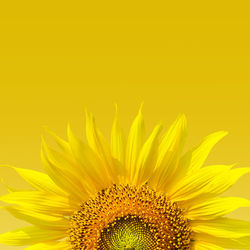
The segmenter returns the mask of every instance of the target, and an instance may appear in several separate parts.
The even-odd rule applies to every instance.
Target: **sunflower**
[[[233,219],[224,216],[237,208],[250,206],[250,200],[238,197],[219,197],[219,195],[229,188],[243,175],[250,172],[250,168],[235,168],[231,165],[217,165],[203,166],[206,158],[214,145],[228,133],[222,131],[216,132],[208,136],[195,148],[182,154],[187,132],[186,119],[184,115],[180,115],[161,138],[162,124],[157,125],[146,139],[141,108],[133,123],[126,139],[120,126],[117,111],[112,128],[110,146],[97,127],[92,114],[86,112],[86,142],[76,137],[68,126],[68,141],[64,141],[49,131],[59,146],[60,150],[55,150],[50,147],[42,140],[41,157],[46,173],[9,166],[5,166],[13,169],[26,181],[31,185],[32,190],[11,190],[0,198],[6,205],[2,207],[14,216],[31,224],[31,225],[0,235],[0,242],[7,245],[23,246],[30,250],[40,249],[45,250],[59,249],[70,250],[93,249],[111,250],[126,249],[142,250],[167,249],[174,249],[219,250],[227,248],[236,249],[250,249],[250,222]]]

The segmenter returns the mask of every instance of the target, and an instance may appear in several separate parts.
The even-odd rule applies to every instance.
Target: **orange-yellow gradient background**
[[[120,117],[126,131],[135,115],[141,102],[145,101],[143,110],[148,133],[157,121],[162,121],[166,129],[179,113],[186,113],[189,126],[189,133],[187,148],[193,146],[208,134],[221,129],[229,131],[229,135],[218,144],[207,160],[207,164],[215,163],[236,164],[240,166],[250,166],[250,38],[249,34],[250,24],[248,1],[237,1],[237,5],[226,1],[175,2],[176,4],[162,4],[168,1],[154,1],[154,4],[116,1],[112,3],[107,1],[93,2],[93,5],[72,1],[34,1],[30,2],[22,1],[11,2],[6,0],[8,6],[1,4],[0,13],[0,163],[38,170],[42,169],[40,158],[40,145],[43,126],[47,126],[66,139],[66,126],[69,121],[73,129],[79,136],[83,136],[84,124],[84,108],[86,107],[94,113],[98,124],[105,135],[109,136],[114,110],[114,102],[119,105]],[[250,198],[250,175],[246,175],[226,195],[237,195]],[[0,174],[7,184],[21,189],[27,187],[13,171],[0,168]],[[0,211],[0,233],[25,224]],[[240,209],[231,215],[237,218],[250,220],[250,209]],[[1,250],[22,249],[22,247],[8,247],[1,245]],[[7,191],[1,183],[0,195]]]

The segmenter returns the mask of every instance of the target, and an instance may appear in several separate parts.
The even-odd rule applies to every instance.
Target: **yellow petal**
[[[170,190],[172,189],[176,189],[176,185],[177,186],[181,183],[183,183],[183,179],[187,176],[191,176],[197,172],[201,168],[205,161],[209,153],[215,144],[227,134],[228,133],[224,131],[220,131],[212,134],[204,138],[200,145],[182,156],[179,162],[177,170],[174,177],[171,179],[171,183],[168,183],[168,184],[164,189],[165,192],[174,192]]]
[[[4,167],[8,167],[13,169],[28,183],[34,188],[40,191],[43,191],[57,194],[63,196],[67,195],[66,194],[65,192],[54,183],[48,175],[34,170],[28,169],[19,168],[7,165],[4,165]]]
[[[165,190],[170,181],[172,181],[174,175],[176,170],[177,170],[180,154],[183,148],[185,140],[187,133],[187,128],[186,119],[184,115],[180,115],[171,126],[167,132],[164,136],[159,146],[159,152],[155,168],[155,171],[152,177],[149,181],[149,185],[153,186],[157,190]]]
[[[229,169],[214,175],[214,177],[210,179],[209,183],[201,188],[200,189],[199,194],[197,194],[194,198],[189,200],[185,202],[185,206],[188,207],[192,207],[192,206],[200,203],[215,197],[222,193],[232,186],[239,178],[245,174],[250,172],[250,168],[237,168],[235,169]]]
[[[78,169],[76,169],[74,165],[65,158],[65,154],[63,154],[53,149],[46,145],[46,144],[43,140],[43,142],[42,146],[46,153],[46,155],[50,162],[58,168],[62,169],[65,174],[66,175],[73,181],[75,185],[77,185],[80,190],[83,188],[82,185],[82,179],[80,178],[81,174]]]
[[[225,171],[224,174],[220,175],[216,175],[214,179],[207,185],[203,191],[207,193],[211,193],[217,195],[222,193],[232,186],[240,177],[250,172],[250,168],[238,168],[234,169],[229,169],[229,171]]]
[[[48,241],[60,239],[66,236],[66,232],[65,231],[45,230],[42,229],[37,227],[24,227],[19,229],[5,233],[0,235],[0,243],[8,245],[18,246],[25,245],[29,245],[45,241]]]
[[[141,107],[138,114],[133,122],[132,126],[131,126],[128,138],[126,149],[126,155],[125,159],[126,163],[126,167],[128,175],[129,180],[132,181],[132,179],[135,173],[136,168],[136,164],[139,153],[144,142],[145,133],[144,122],[141,110],[142,107]]]
[[[69,126],[68,127],[68,136],[71,148],[74,155],[74,156],[81,165],[82,166],[82,170],[89,179],[88,179],[95,187],[96,191],[106,188],[112,184],[111,179],[107,170],[104,166],[97,154],[86,144],[75,136]]]
[[[198,250],[224,250],[226,249],[219,246],[217,246],[213,244],[206,242],[199,241],[195,241],[195,248],[193,249]]]
[[[216,218],[220,216],[223,216],[233,211],[238,208],[243,207],[250,207],[250,201],[246,199],[238,197],[219,197],[212,199],[203,203],[198,204],[197,206],[193,206],[192,208],[187,211],[187,216],[189,219],[198,220],[208,220]]]
[[[76,177],[71,170],[71,169],[66,163],[63,159],[59,162],[58,158],[59,158],[56,154],[56,152],[49,148],[43,140],[42,143],[41,157],[44,167],[46,171],[54,182],[61,188],[69,194],[71,195],[71,197],[77,201],[81,202],[87,199],[88,197],[87,191],[83,189],[85,188],[80,184],[80,180],[77,180]],[[57,161],[56,159],[55,157],[57,157]]]
[[[113,124],[111,134],[111,152],[113,157],[118,161],[118,165],[119,169],[118,171],[120,175],[125,175],[125,170],[126,172],[125,165],[125,144],[126,146],[125,136],[123,131],[120,125],[118,118],[118,114],[117,105],[116,106],[116,113]]]
[[[63,197],[42,192],[36,191],[21,191],[17,192],[14,192],[6,194],[0,197],[0,200],[6,203],[19,205],[25,208],[28,208],[35,212],[53,215],[55,216],[70,215],[77,209],[78,211],[79,207],[75,204],[71,203],[71,201]]]
[[[205,180],[200,179],[200,182],[195,182],[195,178],[199,179],[200,177],[204,177],[207,175],[202,176],[203,174],[203,169],[206,170],[207,167],[202,168],[199,172],[198,170],[198,174],[201,170],[201,176],[200,174],[198,178],[197,175],[193,176],[192,180],[189,181],[193,182],[194,180],[194,187],[192,196],[194,197],[188,200],[185,200],[185,207],[191,207],[205,201],[213,198],[224,192],[229,188],[243,175],[250,172],[250,168],[240,168],[232,169],[226,167],[223,171],[222,167],[215,175],[210,178],[209,176],[209,183]],[[180,185],[183,185],[185,178],[180,182],[179,186]],[[218,168],[218,166],[210,166],[210,168]],[[186,195],[185,199],[191,197],[187,195]],[[185,197],[183,196],[178,200],[181,200]],[[199,184],[206,183],[206,185],[201,185]],[[211,173],[213,173],[212,170]],[[198,192],[197,190],[198,187]]]
[[[191,222],[192,228],[193,231],[199,233],[204,233],[212,235],[219,237],[238,238],[246,236],[250,236],[250,223],[249,221],[245,221],[229,218],[221,217],[223,218],[216,218],[218,219],[203,221],[205,220],[195,220]]]
[[[145,181],[151,176],[154,169],[153,167],[155,164],[157,152],[157,142],[158,136],[162,128],[162,124],[158,124],[154,129],[152,133],[144,144],[140,152],[136,166],[136,170],[135,174],[133,178],[133,183],[137,185],[139,185]]]
[[[223,178],[223,176],[233,167],[231,166],[219,165],[215,165],[213,166],[207,166],[199,170],[191,175],[189,175],[184,178],[176,185],[170,189],[168,190],[168,194],[174,202],[175,201],[190,200],[202,194],[208,194],[208,188],[213,182],[215,178]],[[194,201],[195,203],[195,198]]]
[[[55,230],[61,230],[66,231],[69,227],[69,220],[63,217],[53,216],[47,214],[43,214],[35,212],[28,208],[19,207],[15,206],[5,206],[1,209],[5,209],[15,217],[21,220],[23,220],[42,228],[46,229]]]
[[[194,173],[201,168],[205,161],[209,153],[216,143],[220,140],[225,136],[227,135],[227,132],[225,131],[218,131],[204,138],[204,139],[198,147],[193,150],[190,151],[183,156],[185,158],[189,158],[188,156],[190,153],[191,157],[188,168],[188,172],[190,173]]]
[[[47,132],[53,137],[57,144],[63,152],[69,155],[72,155],[71,149],[69,143],[59,137],[53,132],[49,129],[50,128],[45,127],[46,132]]]
[[[194,233],[194,238],[197,239],[202,242],[211,244],[211,243],[224,248],[237,249],[250,249],[250,237],[248,236],[235,239],[232,239],[228,237],[224,238],[225,237],[218,237],[203,233]]]
[[[118,172],[113,161],[112,155],[111,154],[110,147],[107,142],[106,140],[97,127],[94,119],[93,115],[89,113],[86,110],[86,136],[89,145],[92,149],[99,157],[103,163],[103,167],[106,168],[107,171],[113,181],[113,182],[117,182],[118,178]]]
[[[3,179],[2,177],[0,180],[0,181],[5,187],[9,192],[14,192],[19,191],[21,190],[11,187],[8,185],[6,183]],[[1,166],[5,166],[6,168],[6,165],[0,165]]]
[[[57,165],[57,161],[58,162],[60,166],[64,168],[64,171],[68,172],[68,174],[73,181],[74,179],[74,183],[78,185],[81,189],[83,188],[87,193],[92,194],[93,186],[91,186],[89,181],[86,179],[88,179],[84,173],[83,173],[81,164],[78,163],[73,154],[70,144],[56,135],[51,131],[47,128],[46,130],[54,139],[58,145],[62,152],[63,153],[60,153],[56,151],[49,148],[46,150],[49,150],[49,153],[54,164]]]
[[[71,243],[67,241],[63,241],[59,242],[57,241],[53,241],[55,242],[39,243],[34,245],[23,249],[28,250],[63,250],[71,250],[72,248]]]

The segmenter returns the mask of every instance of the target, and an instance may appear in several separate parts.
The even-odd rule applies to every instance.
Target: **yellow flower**
[[[1,201],[10,204],[2,207],[19,219],[27,221],[33,225],[0,235],[0,242],[7,245],[30,246],[25,248],[30,250],[71,249],[77,250],[84,249],[134,249],[138,250],[167,249],[177,249],[216,250],[228,248],[237,249],[250,249],[250,222],[225,217],[225,215],[240,207],[250,206],[250,201],[246,199],[237,197],[217,197],[235,183],[243,175],[250,172],[250,168],[235,168],[231,166],[223,165],[203,166],[205,160],[213,146],[227,134],[223,131],[214,133],[206,137],[199,146],[183,154],[182,152],[186,137],[186,120],[184,115],[180,115],[165,134],[160,138],[162,125],[157,125],[149,136],[145,138],[143,117],[140,109],[132,125],[126,140],[116,114],[112,129],[110,146],[98,129],[92,114],[86,112],[86,135],[87,143],[77,138],[68,126],[68,142],[57,137],[54,133],[50,132],[60,147],[60,152],[50,148],[43,140],[41,157],[47,174],[31,170],[11,167],[26,181],[30,184],[33,190],[17,191],[12,190],[7,194],[0,197]]]

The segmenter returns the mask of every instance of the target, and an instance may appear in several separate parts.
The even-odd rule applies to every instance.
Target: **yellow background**
[[[31,2],[21,1],[16,2],[6,1],[8,5],[0,5],[0,163],[41,170],[40,155],[40,142],[44,124],[66,139],[66,126],[68,121],[79,136],[83,134],[84,108],[88,107],[95,115],[97,122],[105,135],[109,136],[114,110],[114,102],[118,104],[122,123],[126,131],[137,111],[141,101],[145,101],[143,111],[149,133],[155,123],[162,121],[167,128],[179,113],[186,113],[189,125],[189,134],[187,148],[193,146],[209,133],[223,129],[229,131],[229,135],[219,143],[208,158],[207,163],[236,163],[240,166],[250,166],[250,117],[249,113],[250,103],[250,38],[249,34],[250,22],[248,1],[237,1],[237,5],[226,1],[177,2],[170,4],[165,1],[154,1],[153,5],[143,2],[93,2],[93,5],[71,1],[35,1]],[[226,195],[237,195],[250,198],[250,175],[246,175]],[[0,233],[25,225],[0,210]],[[0,169],[0,174],[9,185],[24,189],[25,185],[11,170]],[[249,209],[241,209],[232,214],[233,217],[250,219]],[[0,245],[0,250],[22,249],[22,247],[8,247]],[[0,185],[0,194],[6,193],[5,187]]]

